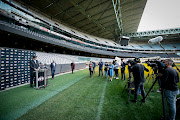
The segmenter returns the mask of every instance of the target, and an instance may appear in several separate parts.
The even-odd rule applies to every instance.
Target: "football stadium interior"
[[[176,70],[180,69],[180,27],[152,30],[138,31],[141,20],[148,2],[154,0],[0,0],[0,63],[1,67],[0,72],[0,120],[12,120],[16,119],[25,120],[102,120],[156,120],[161,119],[168,120],[168,115],[169,111],[166,101],[163,105],[163,98],[160,92],[155,92],[159,90],[159,85],[156,79],[159,74],[155,72],[153,64],[162,60],[169,59],[173,60],[174,64]],[[130,86],[133,79],[129,79],[128,66],[128,62],[136,58],[140,58],[141,63],[149,69],[149,72],[144,72],[146,80],[144,84],[145,92],[149,93],[146,99],[146,103],[139,102],[143,97],[139,95],[137,104],[128,101],[134,97],[134,87]],[[104,63],[110,63],[114,60],[118,61],[120,65],[119,70],[118,79],[113,78],[112,82],[108,81],[108,77],[99,77],[99,67],[98,63],[102,60]],[[36,55],[41,71],[36,71],[35,84],[33,88],[29,86],[31,79],[31,61]],[[176,119],[180,119],[180,95],[176,96]],[[121,62],[122,58],[125,62],[125,81],[121,80]],[[51,65],[54,60],[56,64],[55,77],[51,79],[52,71]],[[95,63],[93,75],[89,77],[90,61]],[[75,64],[75,71],[71,73],[72,67],[72,63]],[[101,70],[104,72],[104,68]],[[180,83],[178,85],[180,89]]]

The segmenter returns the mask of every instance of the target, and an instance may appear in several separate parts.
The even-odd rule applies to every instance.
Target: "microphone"
[[[148,41],[149,44],[153,44],[160,43],[163,39],[163,37],[162,36],[158,36],[158,37],[153,38]]]

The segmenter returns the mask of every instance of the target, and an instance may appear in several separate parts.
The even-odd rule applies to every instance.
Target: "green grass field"
[[[88,69],[78,71],[73,74],[69,73],[57,77],[53,80],[49,79],[49,85],[46,89],[42,88],[38,90],[31,88],[27,85],[9,90],[8,91],[0,92],[0,120],[9,120],[13,119],[26,120],[85,120],[146,120],[159,120],[162,115],[162,111],[161,94],[156,92],[150,92],[149,97],[147,97],[147,102],[140,105],[141,96],[139,96],[137,104],[131,102],[127,105],[128,95],[128,90],[125,90],[123,94],[122,91],[126,83],[120,80],[113,79],[112,83],[105,78],[98,77],[98,66],[95,73],[92,78],[89,77],[89,73]],[[148,78],[145,84],[146,92],[147,92],[152,84],[152,80]],[[156,84],[153,90],[158,90],[158,84]],[[135,96],[131,95],[131,100]],[[150,82],[147,84],[148,80]]]

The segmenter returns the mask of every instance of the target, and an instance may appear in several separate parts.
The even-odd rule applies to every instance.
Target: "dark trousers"
[[[115,76],[118,77],[119,77],[118,71],[120,70],[118,69],[113,70],[115,71]]]
[[[100,71],[102,74],[103,77],[103,69],[99,69],[99,77],[100,75]]]
[[[72,69],[72,75],[74,70],[75,69]]]
[[[92,77],[93,71],[92,72],[90,67],[89,69],[90,73],[90,77]]]
[[[35,85],[36,85],[36,80],[35,73],[31,73],[30,78],[30,87],[33,87],[33,80]]]
[[[52,78],[54,78],[55,70],[50,71],[52,72]]]
[[[144,82],[141,82],[137,84],[135,82],[135,96],[134,100],[136,100],[136,102],[139,94],[139,87],[141,90],[141,94],[143,98],[144,101],[145,99],[145,93],[144,86]]]
[[[133,78],[132,77],[132,72],[129,72],[129,79]]]
[[[126,80],[125,74],[125,70],[121,70],[121,80],[124,80],[122,79]]]

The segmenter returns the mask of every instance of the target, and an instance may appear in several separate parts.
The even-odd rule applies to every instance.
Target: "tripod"
[[[129,104],[131,94],[131,90],[135,89],[135,87],[134,82],[131,82],[131,78],[132,77],[128,78],[128,80],[125,85],[122,92],[123,93],[127,86],[129,88],[128,95],[128,100],[127,104]]]
[[[152,84],[155,80],[155,75],[156,75],[152,67],[152,70],[151,70],[146,78],[146,79],[149,78],[148,81],[145,86],[147,86],[148,85],[150,80],[152,80]],[[153,93],[155,91],[153,87]]]
[[[164,90],[162,89],[161,93],[162,97],[163,111],[163,120],[166,120],[166,108],[165,103]],[[156,82],[158,81],[159,77],[157,77],[157,74],[155,80],[153,83],[146,95],[145,98],[145,100],[153,88]],[[140,105],[142,105],[143,102],[142,101]]]

